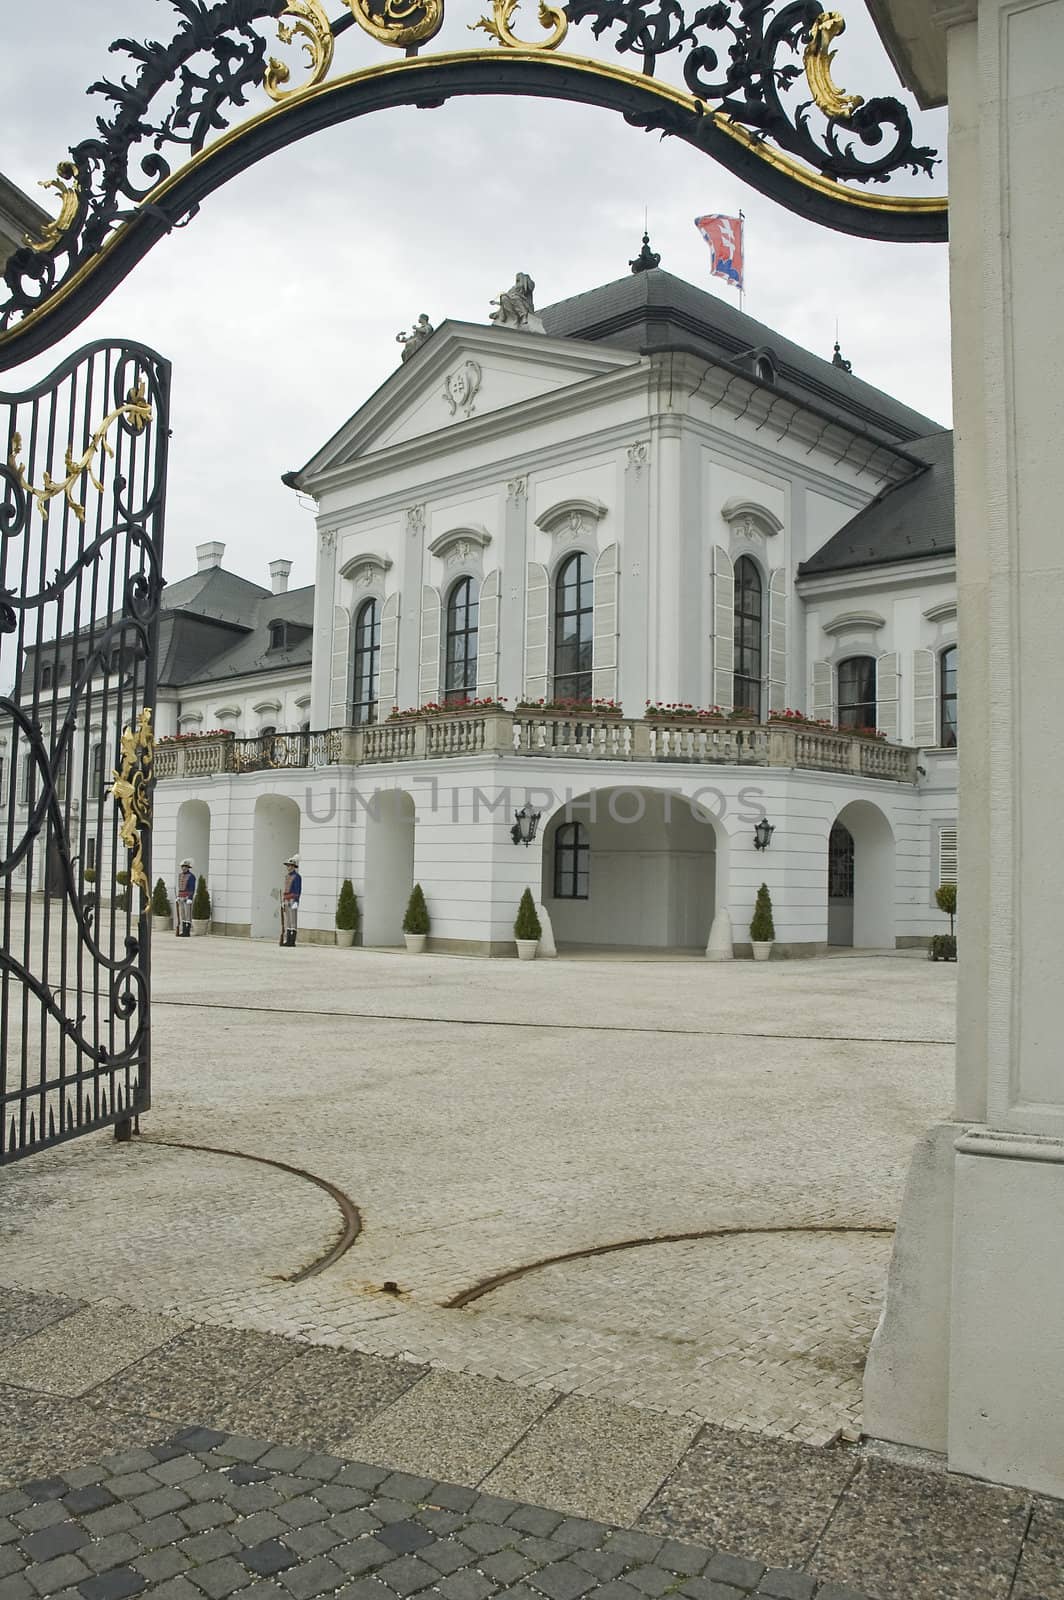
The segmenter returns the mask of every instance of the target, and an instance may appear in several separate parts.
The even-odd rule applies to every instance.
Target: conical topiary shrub
[[[359,925],[359,918],[357,901],[351,879],[344,879],[339,893],[335,917],[335,925],[338,930],[345,932],[356,932]]]
[[[514,935],[516,940],[529,940],[538,941],[542,935],[542,929],[530,888],[526,888],[523,893],[514,925]]]
[[[172,915],[172,907],[164,879],[158,878],[153,891],[151,906],[153,916],[163,919],[169,919]]]
[[[413,888],[410,895],[401,927],[404,934],[419,935],[427,935],[430,930],[430,917],[421,886],[418,882]]]
[[[763,943],[775,941],[775,932],[770,894],[766,884],[762,883],[757,893],[753,918],[750,925],[750,938],[753,943]]]
[[[209,921],[211,916],[211,902],[207,887],[206,874],[201,874],[198,878],[192,906],[192,921]]]

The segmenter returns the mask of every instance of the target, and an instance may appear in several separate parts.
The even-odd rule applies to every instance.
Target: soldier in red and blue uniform
[[[176,908],[176,934],[180,937],[191,936],[192,905],[197,883],[192,861],[186,857],[180,864],[175,902]]]
[[[302,888],[302,879],[299,870],[299,855],[294,855],[284,863],[285,877],[282,895],[282,933],[281,944],[285,947],[294,947],[296,943],[298,924],[298,911]]]

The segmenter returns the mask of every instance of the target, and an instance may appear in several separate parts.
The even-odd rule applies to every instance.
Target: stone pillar
[[[885,1309],[866,1371],[866,1428],[875,1434],[943,1448],[953,1469],[1064,1495],[1064,1020],[1060,979],[1064,950],[1064,858],[1049,838],[1064,792],[1064,742],[1058,736],[1060,685],[1064,678],[1064,547],[1059,530],[1064,484],[1062,371],[1064,367],[1064,209],[1061,205],[1060,151],[1064,148],[1064,0],[947,0],[929,8],[949,30],[951,266],[957,481],[957,534],[962,702],[960,741],[960,997],[956,1118],[924,1145],[907,1188]],[[923,1387],[921,1416],[911,1404],[914,1371]]]
[[[325,729],[330,726],[334,616],[336,584],[336,554],[337,534],[333,527],[319,529],[315,582],[310,721],[312,729]]]

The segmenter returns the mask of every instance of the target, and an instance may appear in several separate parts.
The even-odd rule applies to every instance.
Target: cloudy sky
[[[172,580],[195,568],[194,545],[213,538],[227,543],[225,565],[266,584],[269,559],[293,559],[293,584],[311,581],[314,543],[310,511],[280,481],[281,472],[301,465],[398,364],[397,333],[424,311],[431,317],[486,321],[490,301],[521,269],[533,275],[539,306],[622,276],[639,245],[646,207],[654,247],[668,270],[724,296],[734,293],[707,276],[708,254],[691,221],[704,211],[746,212],[749,313],[809,348],[830,357],[836,329],[856,372],[933,417],[950,421],[946,248],[874,244],[833,233],[784,211],[687,146],[630,128],[615,113],[552,102],[501,98],[454,100],[438,110],[397,109],[314,136],[254,168],[211,197],[189,227],[161,243],[102,308],[57,350],[0,377],[4,389],[22,388],[91,336],[133,337],[151,344],[174,362],[174,417],[165,571]],[[33,194],[70,145],[91,134],[104,102],[83,92],[98,77],[121,75],[124,60],[106,49],[115,37],[171,38],[175,16],[166,0],[53,0],[20,10],[17,38],[0,56],[0,171]],[[844,89],[896,93],[896,80],[859,0],[850,0],[834,76]],[[448,0],[448,23],[430,49],[467,48],[483,0]],[[391,54],[352,28],[337,43],[333,76]],[[945,145],[944,113],[917,114],[920,143]],[[591,43],[586,23],[566,41],[574,53],[612,53]],[[517,29],[535,37],[534,6],[526,0]]]

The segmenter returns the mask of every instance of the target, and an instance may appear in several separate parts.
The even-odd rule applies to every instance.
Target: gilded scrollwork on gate
[[[39,187],[46,190],[52,189],[60,196],[60,209],[57,218],[44,225],[37,240],[29,235],[25,235],[25,243],[32,252],[39,254],[51,251],[70,228],[76,217],[80,201],[80,190],[76,168],[72,162],[63,161],[58,164],[56,177],[40,181]]]
[[[279,22],[278,35],[282,44],[291,45],[298,41],[306,54],[309,67],[309,77],[300,85],[290,88],[291,70],[288,64],[272,56],[268,60],[264,81],[265,90],[273,100],[280,101],[299,90],[312,87],[326,77],[332,64],[334,53],[334,40],[330,22],[320,0],[288,0]]]
[[[142,910],[148,905],[151,891],[144,865],[142,830],[150,828],[152,819],[152,794],[151,785],[154,756],[154,737],[151,707],[143,707],[135,727],[127,725],[123,730],[120,742],[120,766],[113,771],[109,795],[118,803],[122,816],[120,839],[131,855],[129,871],[130,883],[140,887],[142,894]]]
[[[42,519],[47,520],[51,500],[63,494],[78,521],[84,523],[86,514],[84,504],[76,499],[74,491],[79,479],[86,474],[97,492],[103,493],[103,485],[93,467],[99,451],[113,459],[114,451],[106,435],[123,418],[135,432],[140,432],[153,417],[143,380],[127,393],[124,403],[108,413],[93,434],[87,447],[79,456],[75,456],[73,444],[67,447],[65,458],[65,476],[56,480],[47,469],[43,474],[43,486],[37,489],[27,478],[24,466],[20,459],[23,447],[21,433],[15,432],[12,436],[7,466],[20,487],[36,501]]]
[[[407,48],[425,43],[438,33],[444,22],[444,0],[345,0],[348,8],[361,28],[382,44],[402,48]]]
[[[809,40],[803,58],[806,77],[818,108],[828,117],[846,120],[864,103],[864,97],[858,94],[848,94],[840,90],[833,81],[832,66],[837,52],[830,48],[833,40],[846,30],[845,20],[839,12],[823,12],[809,27]]]
[[[492,13],[490,17],[483,16],[470,26],[470,32],[481,28],[505,48],[528,50],[553,50],[558,48],[565,38],[569,27],[569,20],[564,10],[547,4],[547,0],[539,0],[538,11],[539,20],[543,28],[551,30],[545,39],[529,41],[518,38],[511,29],[511,20],[519,8],[519,0],[492,0]]]

